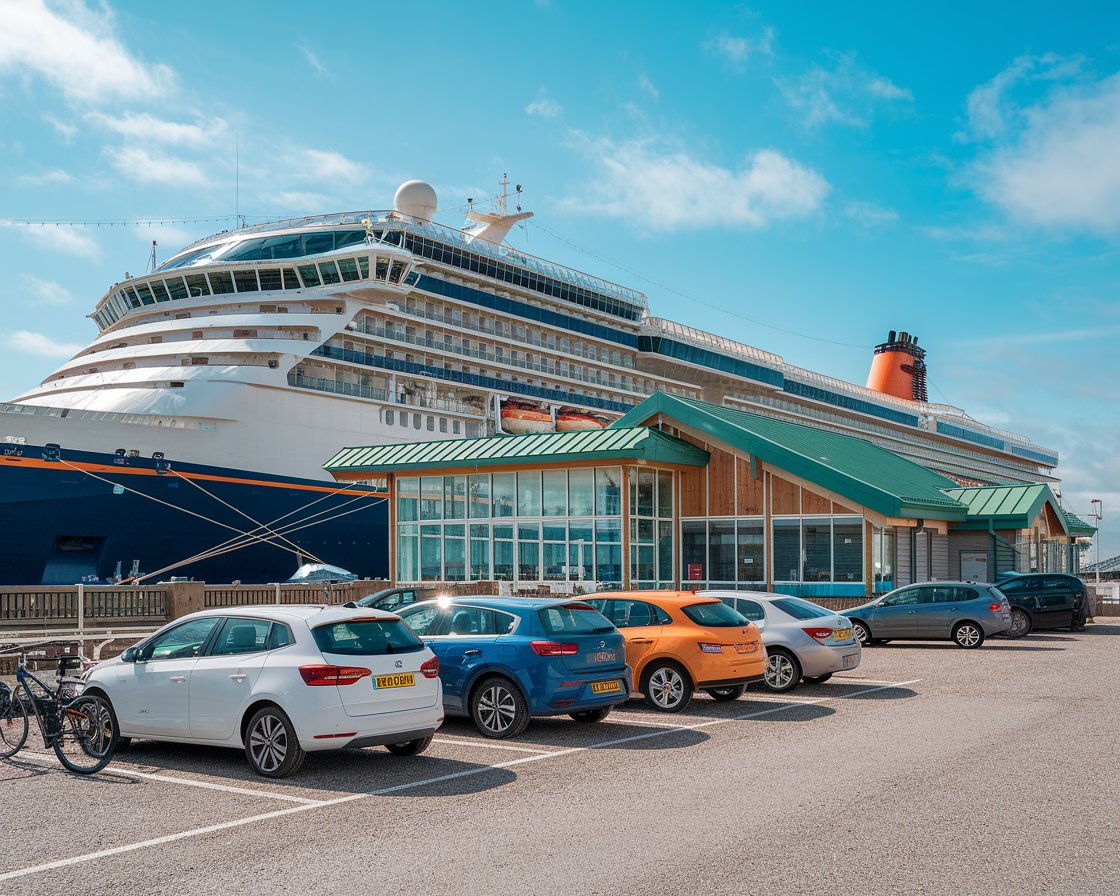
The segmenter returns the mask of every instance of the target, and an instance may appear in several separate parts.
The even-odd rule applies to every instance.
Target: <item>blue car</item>
[[[608,619],[586,603],[565,599],[533,599],[471,596],[419,602],[399,610],[400,617],[425,641],[439,660],[445,710],[448,714],[469,715],[483,734],[494,739],[515,736],[525,730],[532,716],[568,714],[578,722],[592,723],[606,718],[612,707],[630,698],[633,680],[626,662],[623,636]]]

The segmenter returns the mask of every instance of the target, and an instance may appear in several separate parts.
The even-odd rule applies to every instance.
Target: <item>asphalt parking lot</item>
[[[0,764],[6,831],[0,857],[0,894],[325,893],[665,893],[1116,894],[1120,885],[1120,625],[1097,625],[1082,633],[1040,633],[1019,641],[993,640],[975,652],[943,644],[894,644],[867,649],[860,669],[782,697],[753,689],[737,702],[715,703],[702,694],[684,714],[664,717],[635,700],[598,725],[579,725],[566,718],[534,721],[523,736],[489,742],[464,720],[448,720],[428,754],[404,759],[379,749],[313,755],[295,777],[276,783],[252,775],[240,752],[140,742],[97,777],[69,776],[41,749]]]

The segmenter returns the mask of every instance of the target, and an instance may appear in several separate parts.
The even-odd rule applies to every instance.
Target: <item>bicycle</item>
[[[19,658],[14,689],[0,682],[0,759],[6,759],[16,755],[25,745],[30,730],[29,717],[33,713],[45,744],[52,749],[63,766],[71,772],[85,775],[97,773],[106,767],[111,760],[117,741],[115,723],[109,703],[98,695],[72,694],[80,682],[66,674],[75,657],[59,656],[56,688],[52,688],[27,669],[27,648],[21,648],[16,654]]]

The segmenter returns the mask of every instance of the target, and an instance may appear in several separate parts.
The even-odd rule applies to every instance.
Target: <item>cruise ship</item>
[[[658,390],[861,436],[965,484],[1036,482],[1050,479],[1059,456],[1024,436],[983,425],[959,409],[926,400],[924,351],[910,334],[894,334],[877,348],[867,387],[788,364],[777,354],[652,315],[642,292],[521,252],[505,243],[512,226],[532,213],[509,209],[507,180],[489,212],[470,211],[462,230],[436,223],[436,194],[426,182],[409,181],[396,192],[393,208],[279,220],[219,233],[183,248],[154,270],[111,286],[91,313],[98,337],[36,387],[0,406],[0,578],[13,585],[184,576],[215,582],[284,581],[303,562],[326,562],[372,578],[387,574],[387,510],[375,485],[337,485],[319,466],[341,446],[604,426]]]

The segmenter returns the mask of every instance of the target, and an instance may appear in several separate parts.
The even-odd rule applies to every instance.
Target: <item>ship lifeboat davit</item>
[[[518,434],[548,432],[553,430],[554,425],[551,413],[546,409],[532,403],[509,399],[502,402],[500,411],[501,427],[504,432]]]
[[[557,411],[555,428],[557,432],[586,430],[606,428],[608,421],[603,417],[572,407],[562,407]]]
[[[926,378],[925,349],[918,347],[918,338],[905,332],[898,334],[892,329],[886,342],[876,346],[866,388],[905,400],[924,402],[928,400]]]

